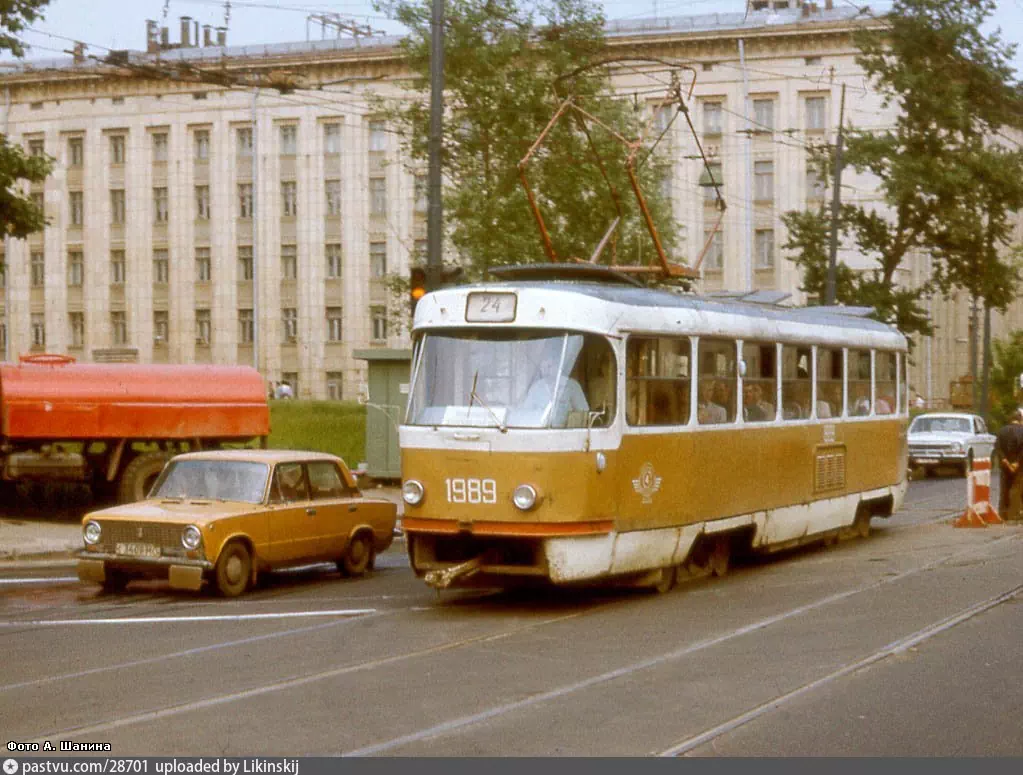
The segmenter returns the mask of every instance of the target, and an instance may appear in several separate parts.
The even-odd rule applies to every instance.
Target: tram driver
[[[584,392],[578,381],[569,375],[562,375],[559,386],[558,373],[559,354],[547,353],[547,357],[542,357],[538,365],[536,375],[524,398],[514,411],[536,412],[539,417],[547,418],[557,385],[557,403],[550,415],[549,427],[560,428],[568,427],[570,413],[575,412],[588,413],[589,406]],[[536,425],[547,425],[541,420]]]

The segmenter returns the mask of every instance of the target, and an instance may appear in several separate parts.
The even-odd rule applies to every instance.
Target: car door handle
[[[348,509],[349,512],[353,512],[357,511],[358,506],[354,505],[350,505],[349,504]]]
[[[310,507],[305,509],[306,513],[306,514],[312,516],[317,514],[315,513],[317,513],[315,508]]]

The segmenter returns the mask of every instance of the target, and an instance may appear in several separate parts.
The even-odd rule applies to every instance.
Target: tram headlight
[[[85,543],[91,545],[95,545],[100,541],[102,530],[100,524],[95,521],[91,520],[86,523],[83,529],[83,535]]]
[[[418,480],[407,480],[402,487],[402,498],[408,505],[415,506],[422,502],[425,494],[423,485]]]
[[[526,511],[530,510],[535,507],[538,501],[538,496],[536,490],[531,485],[523,484],[516,487],[513,493],[512,499],[515,506],[521,510]]]
[[[201,532],[195,525],[188,525],[183,530],[181,538],[181,543],[186,550],[194,550],[201,544]]]

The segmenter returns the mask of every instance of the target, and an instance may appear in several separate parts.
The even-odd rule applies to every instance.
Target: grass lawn
[[[270,402],[271,420],[271,431],[268,441],[269,448],[313,450],[334,454],[344,459],[351,469],[365,459],[365,441],[366,407],[355,402],[284,400],[274,400]]]

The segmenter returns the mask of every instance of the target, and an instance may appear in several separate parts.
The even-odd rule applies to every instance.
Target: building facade
[[[149,53],[114,52],[102,63],[85,59],[30,63],[0,77],[6,93],[4,127],[12,141],[56,159],[53,175],[29,192],[43,202],[50,224],[42,233],[6,242],[1,344],[10,359],[31,351],[67,353],[80,359],[254,364],[269,380],[289,380],[300,398],[356,398],[364,388],[365,363],[353,358],[354,349],[408,345],[407,323],[388,289],[388,275],[408,275],[408,266],[425,246],[425,171],[410,168],[391,129],[377,116],[375,98],[401,99],[408,81],[393,38],[325,41],[255,47],[161,46],[150,30]],[[821,205],[829,195],[807,156],[811,145],[834,142],[844,84],[846,123],[859,127],[887,127],[893,120],[855,63],[851,32],[876,21],[854,9],[765,3],[748,15],[725,14],[608,24],[612,51],[689,64],[695,84],[687,104],[698,137],[727,206],[721,213],[696,142],[685,121],[659,107],[648,66],[622,65],[614,75],[615,88],[665,130],[666,187],[682,237],[676,260],[700,268],[700,291],[759,288],[784,291],[803,304],[799,273],[783,254],[782,212]],[[960,347],[963,301],[933,302],[939,334],[917,351],[911,383],[937,404],[967,363]],[[842,194],[848,201],[877,201],[877,187],[869,179],[846,174]],[[903,270],[899,282],[918,282],[928,269],[922,257]],[[853,250],[842,250],[841,259],[856,269],[869,267]],[[285,76],[298,87],[284,93],[264,85]],[[229,86],[202,84],[218,71],[232,76]],[[995,330],[1016,325],[1023,315],[1014,313]]]

